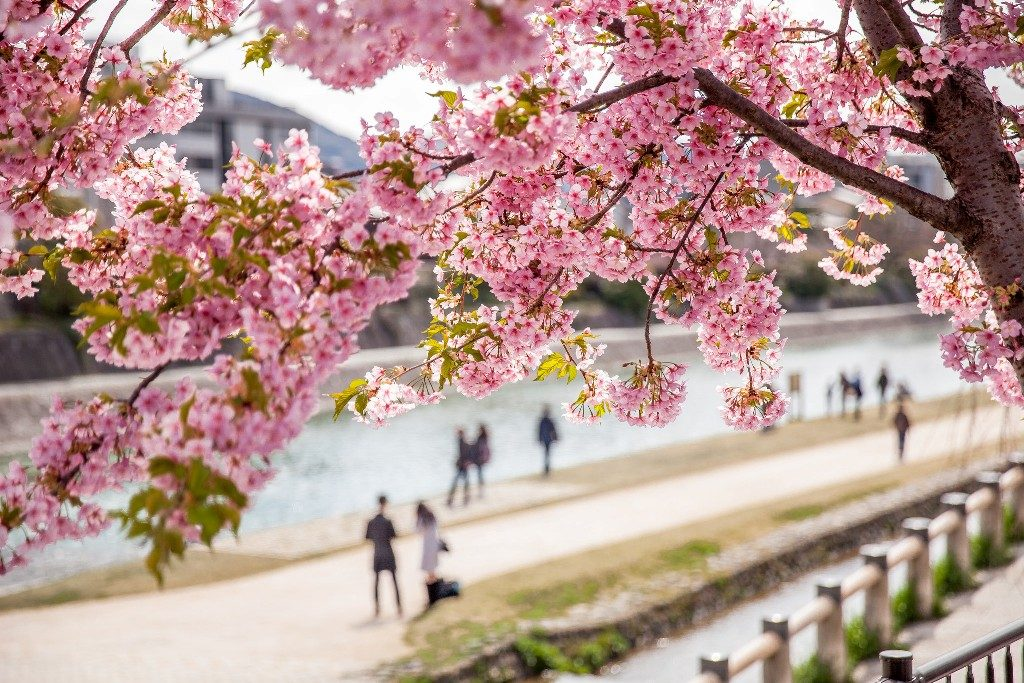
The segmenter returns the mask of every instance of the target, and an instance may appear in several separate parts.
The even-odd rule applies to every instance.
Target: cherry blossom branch
[[[926,138],[924,133],[916,132],[897,126],[869,125],[865,127],[865,131],[873,133],[879,133],[887,128],[892,136],[906,141],[919,146],[924,147]],[[802,119],[790,119],[784,118],[779,120],[786,125],[792,128],[803,128],[808,127],[809,121]],[[848,123],[844,122],[837,127],[846,128]]]
[[[142,391],[156,380],[160,375],[169,365],[169,363],[163,363],[155,368],[137,385],[127,401],[128,405],[133,405],[140,395]]]
[[[902,4],[897,0],[875,0],[890,19],[900,36],[905,46],[912,49],[917,49],[924,45],[924,43],[916,27],[904,10]]]
[[[82,17],[85,13],[98,0],[87,0],[77,9],[76,9],[65,25],[62,27],[58,33],[60,35],[65,35]]]
[[[837,46],[836,63],[834,69],[837,73],[842,66],[844,53],[847,48],[846,39],[852,2],[852,0],[844,0],[839,25],[836,34]]]
[[[693,70],[697,80],[711,104],[722,107],[762,132],[768,138],[806,164],[829,174],[849,185],[894,202],[916,217],[934,225],[961,226],[969,223],[970,219],[957,202],[946,200],[845,159],[817,145],[797,133],[784,123],[750,100],[736,92],[707,69],[699,67]]]
[[[80,102],[84,104],[88,91],[87,87],[89,79],[95,66],[96,61],[108,34],[117,16],[125,6],[128,0],[119,0],[118,4],[112,10],[95,41],[93,48],[90,52],[89,57],[80,82]]]
[[[120,47],[126,54],[147,34],[158,24],[169,15],[176,4],[176,0],[165,0],[149,19],[127,38],[120,43]]]

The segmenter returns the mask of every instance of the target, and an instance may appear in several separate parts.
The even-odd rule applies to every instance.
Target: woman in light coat
[[[440,539],[437,519],[433,512],[421,501],[417,503],[416,514],[416,529],[421,534],[423,542],[421,568],[426,574],[426,581],[429,585],[437,580],[436,570],[438,566],[440,545]]]

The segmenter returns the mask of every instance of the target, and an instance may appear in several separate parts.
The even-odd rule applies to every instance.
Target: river
[[[474,431],[481,422],[490,427],[493,458],[487,473],[493,482],[537,473],[541,459],[534,435],[539,409],[545,402],[555,406],[575,396],[579,389],[551,380],[514,384],[478,402],[454,394],[436,405],[420,408],[395,420],[390,427],[375,430],[344,418],[335,424],[327,414],[315,417],[277,460],[278,474],[256,498],[244,521],[242,533],[370,509],[378,492],[386,492],[393,501],[406,502],[443,492],[451,479],[455,427],[464,426]],[[840,369],[864,374],[865,406],[878,405],[873,383],[881,363],[887,364],[893,381],[906,380],[917,399],[927,399],[955,393],[965,387],[956,374],[942,366],[936,334],[943,326],[939,323],[848,336],[791,341],[784,354],[785,373],[801,373],[805,417],[823,415],[825,387]],[[599,425],[585,426],[560,423],[561,441],[557,445],[553,464],[560,467],[624,456],[649,448],[699,439],[729,431],[718,415],[719,398],[715,388],[724,378],[706,369],[696,352],[682,358],[689,363],[689,397],[677,422],[661,429],[632,427],[611,419]],[[91,540],[59,543],[33,559],[29,566],[0,578],[0,594],[139,555],[140,550],[111,531]],[[112,496],[103,502],[116,505],[121,499]]]

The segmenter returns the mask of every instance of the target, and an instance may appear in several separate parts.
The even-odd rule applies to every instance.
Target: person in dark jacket
[[[473,459],[472,464],[476,467],[478,474],[478,494],[482,499],[484,490],[484,481],[483,468],[491,461],[491,452],[489,444],[489,434],[486,426],[481,424],[478,433],[477,438],[473,446]]]
[[[879,393],[880,417],[884,417],[886,409],[890,379],[888,375],[886,366],[882,364],[876,383]]]
[[[904,409],[902,402],[897,405],[897,410],[894,419],[894,424],[897,434],[898,461],[902,464],[904,459],[904,452],[907,435],[911,426],[910,420]]]
[[[549,476],[551,467],[551,447],[559,438],[553,421],[550,416],[550,410],[548,406],[544,406],[541,418],[538,425],[538,439],[544,449],[544,453],[543,470],[544,476]]]
[[[396,574],[397,569],[396,560],[391,542],[397,536],[392,522],[386,515],[387,500],[386,496],[382,495],[378,497],[379,508],[378,513],[368,522],[365,537],[372,542],[374,551],[373,558],[375,615],[379,617],[380,613],[379,580],[382,572],[390,572],[394,589],[398,615],[402,615],[401,599]]]
[[[460,428],[457,431],[457,456],[455,462],[455,466],[456,472],[448,495],[447,502],[448,507],[452,507],[456,491],[460,480],[463,482],[464,490],[464,504],[468,505],[470,499],[469,480],[469,468],[473,462],[473,450],[471,444],[466,440],[465,431]]]

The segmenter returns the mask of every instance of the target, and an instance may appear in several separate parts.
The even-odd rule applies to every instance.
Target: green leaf
[[[898,48],[894,47],[880,52],[878,58],[873,68],[875,75],[880,77],[885,76],[894,81],[898,72],[904,63],[898,57]]]
[[[243,68],[251,63],[255,63],[264,73],[272,64],[272,54],[274,46],[277,40],[282,34],[279,30],[272,28],[267,30],[265,34],[256,40],[244,42],[243,47],[245,51],[244,55]]]
[[[801,229],[810,229],[811,225],[808,217],[803,212],[795,211],[790,214],[790,219],[794,221]]]
[[[340,392],[333,393],[329,395],[335,402],[335,409],[333,419],[337,420],[349,402],[360,392],[362,388],[367,382],[365,379],[357,378],[352,381],[346,389]]]
[[[166,279],[168,291],[174,291],[179,289],[184,282],[187,276],[187,272],[183,270],[177,270],[168,275]]]
[[[442,98],[449,108],[454,108],[455,105],[458,99],[458,93],[450,90],[440,90],[432,93],[428,93],[428,95]]]
[[[30,255],[37,255],[44,256],[48,254],[49,250],[46,246],[40,245],[35,245],[29,249],[27,253]]]
[[[166,205],[164,201],[159,199],[150,199],[142,202],[137,205],[132,215],[135,216],[148,211],[154,210],[158,208],[165,207]]]
[[[802,91],[795,91],[790,99],[780,110],[784,118],[795,118],[802,109],[806,106],[809,101],[808,95]]]

